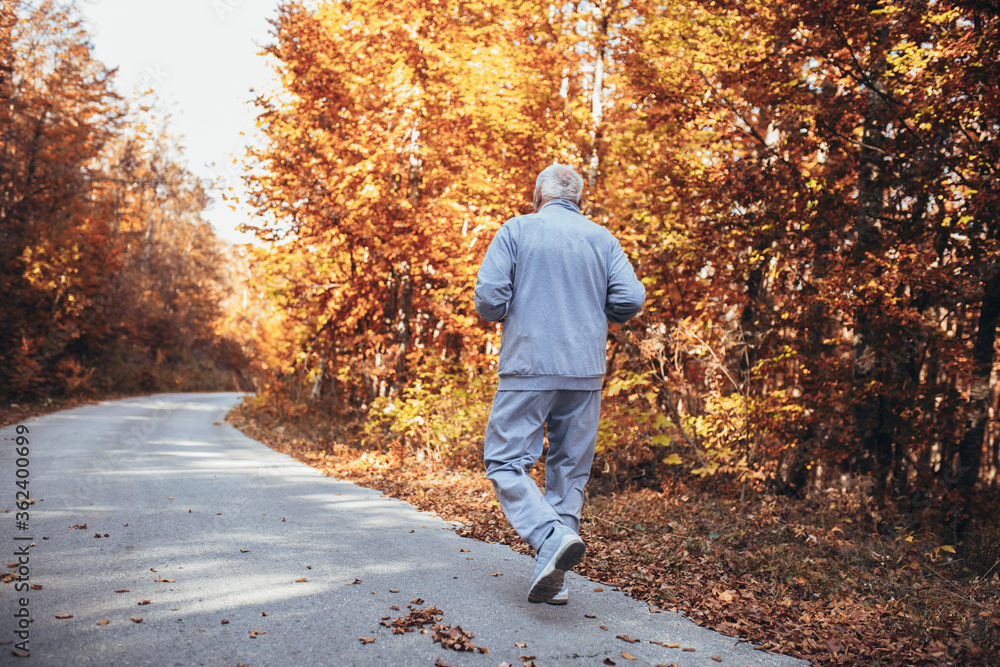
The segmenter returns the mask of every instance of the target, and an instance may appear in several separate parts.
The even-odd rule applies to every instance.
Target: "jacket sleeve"
[[[511,234],[510,225],[505,224],[500,229],[491,242],[479,271],[474,295],[476,311],[487,321],[501,321],[506,317],[513,291],[513,281],[516,262],[516,245]]]
[[[616,238],[614,239],[609,262],[607,299],[605,305],[605,314],[611,322],[622,324],[638,313],[644,303],[646,294],[644,285],[636,277],[634,270]]]

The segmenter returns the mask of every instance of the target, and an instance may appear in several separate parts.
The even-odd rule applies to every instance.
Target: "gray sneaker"
[[[573,569],[582,559],[585,553],[585,544],[575,532],[562,524],[558,524],[539,548],[536,558],[536,569],[529,588],[528,601],[534,603],[545,602],[556,598],[563,588],[565,572]]]

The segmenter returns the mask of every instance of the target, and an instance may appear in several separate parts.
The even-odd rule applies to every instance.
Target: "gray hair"
[[[536,186],[543,198],[552,199],[567,199],[576,203],[581,200],[583,187],[583,179],[571,166],[555,163],[543,169],[536,179]]]

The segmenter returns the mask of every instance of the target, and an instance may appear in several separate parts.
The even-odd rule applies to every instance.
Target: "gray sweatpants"
[[[578,532],[584,497],[584,487],[588,479],[594,456],[600,411],[600,391],[548,390],[544,391],[497,391],[485,435],[484,450],[487,477],[492,482],[502,509],[514,529],[536,552],[552,528],[559,522]],[[548,422],[548,443],[544,496],[528,473],[543,451],[543,424]]]

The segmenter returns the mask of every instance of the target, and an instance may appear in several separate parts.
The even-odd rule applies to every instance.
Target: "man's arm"
[[[513,276],[516,259],[516,245],[511,237],[509,226],[505,224],[496,234],[489,247],[479,271],[475,291],[475,306],[478,313],[487,321],[501,321],[506,317],[512,295]]]
[[[611,322],[623,324],[640,311],[645,300],[645,287],[637,278],[633,268],[618,241],[614,239],[613,246],[609,263],[607,300],[605,306],[605,314]]]

